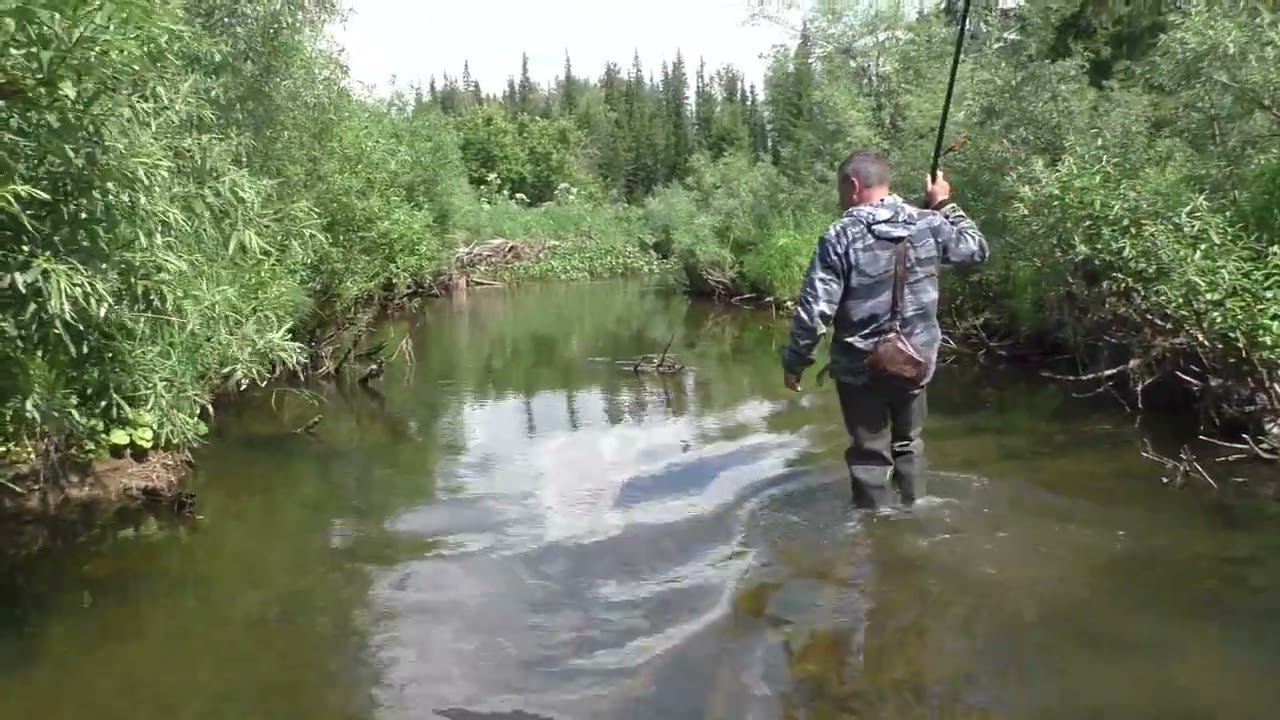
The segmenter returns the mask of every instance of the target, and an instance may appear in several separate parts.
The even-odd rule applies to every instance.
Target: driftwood
[[[668,352],[674,340],[674,333],[661,354],[647,354],[638,359],[633,366],[633,372],[637,374],[645,373],[666,374],[673,374],[683,371],[686,366]]]
[[[198,498],[194,492],[152,485],[143,485],[125,491],[125,495],[132,499],[142,502],[160,505],[179,515],[194,516]]]
[[[1152,447],[1150,442],[1144,438],[1142,442],[1141,455],[1164,466],[1172,474],[1164,476],[1164,482],[1176,486],[1182,486],[1188,477],[1198,477],[1202,479],[1216,490],[1219,486],[1212,476],[1201,465],[1188,446],[1183,445],[1177,459],[1171,458],[1157,453]]]
[[[451,269],[438,277],[433,284],[433,293],[440,295],[465,292],[470,286],[487,287],[502,287],[503,283],[475,276],[475,272],[488,268],[496,268],[539,259],[547,246],[522,243],[500,238],[489,241],[474,243],[459,248],[455,253]]]
[[[529,245],[499,238],[481,243],[474,243],[456,250],[454,262],[456,268],[463,269],[506,265],[537,258],[542,251]]]
[[[386,362],[383,358],[379,358],[368,366],[358,379],[358,383],[365,385],[372,381],[381,377],[385,369]]]
[[[1280,455],[1273,446],[1272,441],[1265,439],[1256,439],[1247,435],[1243,436],[1245,443],[1235,443],[1213,438],[1205,435],[1200,435],[1199,439],[1208,443],[1222,447],[1238,450],[1249,451],[1245,454],[1232,455],[1230,459],[1253,459],[1271,462],[1280,461]],[[1225,459],[1219,459],[1220,462],[1225,462]]]
[[[293,431],[295,434],[312,433],[316,427],[320,424],[323,419],[323,415],[321,414],[316,416],[302,426]]]

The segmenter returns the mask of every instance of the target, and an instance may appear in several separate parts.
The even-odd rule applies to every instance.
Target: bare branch
[[[1042,371],[1041,375],[1047,378],[1068,381],[1082,381],[1104,379],[1117,375],[1121,373],[1134,370],[1142,365],[1142,360],[1136,358],[1124,365],[1097,372],[1074,376],[1066,375],[1060,375]]]
[[[1273,453],[1266,452],[1259,447],[1250,436],[1245,435],[1245,439],[1249,446],[1260,458],[1271,461],[1280,461],[1280,456]]]
[[[1251,449],[1249,445],[1243,444],[1231,443],[1200,434],[1197,439],[1216,445],[1232,449],[1245,450]]]
[[[1192,454],[1187,446],[1183,446],[1182,450],[1182,454],[1184,461],[1197,471],[1215,490],[1219,487],[1216,482],[1199,463]]]

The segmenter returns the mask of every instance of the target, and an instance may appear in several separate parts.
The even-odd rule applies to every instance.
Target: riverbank
[[[108,504],[126,500],[175,505],[174,509],[184,513],[190,510],[185,501],[177,498],[179,485],[189,470],[191,461],[188,453],[172,451],[156,451],[142,458],[108,458],[82,462],[62,461],[46,467],[31,465],[5,468],[4,493],[0,493],[0,516],[20,518],[60,512],[74,506],[90,504]]]
[[[544,207],[528,209],[510,208],[475,208],[469,218],[468,235],[456,237],[457,249],[451,258],[420,281],[362,299],[347,316],[327,319],[317,315],[312,320],[311,340],[303,344],[306,362],[282,363],[256,384],[238,386],[219,383],[208,388],[207,405],[232,403],[237,392],[288,375],[303,379],[341,376],[343,382],[364,383],[378,379],[369,372],[399,358],[400,349],[395,342],[378,341],[379,326],[428,299],[530,280],[583,281],[670,272],[671,266],[627,235],[624,224],[613,224],[620,211],[603,208]],[[152,427],[141,422],[123,442],[106,439],[87,453],[82,445],[61,453],[38,453],[31,448],[11,453],[0,469],[0,524],[25,522],[37,518],[120,504],[178,505],[178,512],[189,512],[195,499],[180,489],[189,472],[189,447],[139,445],[138,429]],[[519,234],[518,240],[498,236],[507,233]],[[104,456],[111,449],[125,457]]]
[[[193,462],[186,452],[155,451],[141,458],[108,458],[91,460],[59,458],[50,463],[19,466],[0,464],[0,551],[7,560],[41,551],[51,544],[53,536],[78,534],[81,530],[64,528],[89,528],[100,518],[109,517],[120,506],[146,506],[170,515],[187,516],[196,514],[197,497],[181,488],[189,475]]]

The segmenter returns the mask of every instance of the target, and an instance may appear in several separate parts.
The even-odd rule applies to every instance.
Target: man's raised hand
[[[951,194],[951,187],[941,170],[938,170],[936,179],[926,174],[925,183],[925,195],[928,208],[933,209],[949,199]]]

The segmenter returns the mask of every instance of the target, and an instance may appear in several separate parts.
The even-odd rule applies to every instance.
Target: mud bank
[[[83,509],[126,503],[166,504],[181,512],[190,512],[194,507],[194,496],[179,489],[191,469],[190,456],[184,452],[153,452],[140,461],[129,458],[109,458],[86,463],[65,462],[49,466],[33,465],[5,468],[0,485],[0,526],[63,514],[73,514]]]

